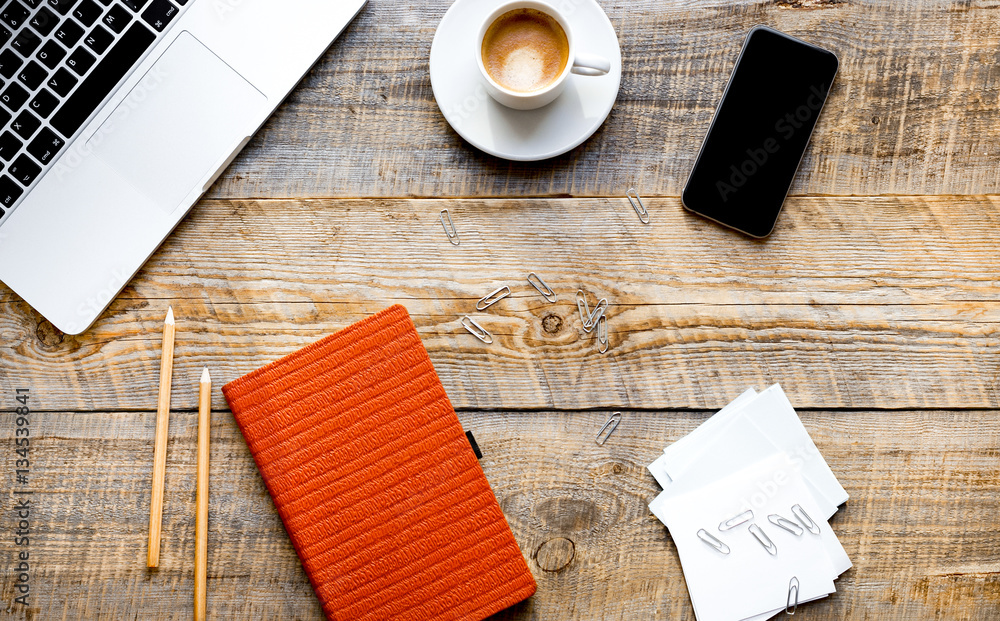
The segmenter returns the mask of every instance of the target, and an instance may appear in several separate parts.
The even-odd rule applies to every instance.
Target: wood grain
[[[803,422],[852,498],[831,521],[855,566],[837,583],[838,594],[804,607],[809,619],[992,619],[1000,615],[1000,534],[1000,411],[802,411]],[[660,490],[644,467],[669,443],[691,431],[708,412],[627,411],[619,429],[604,447],[595,446],[592,438],[609,413],[473,411],[459,414],[465,427],[472,430],[484,451],[482,464],[540,588],[530,601],[499,615],[495,619],[694,619],[672,539],[645,506]],[[172,418],[161,568],[152,572],[144,567],[144,546],[151,463],[154,412],[34,412],[32,489],[37,490],[36,536],[30,548],[35,569],[33,606],[10,617],[16,619],[190,618],[193,574],[197,412],[176,410]],[[212,481],[208,611],[212,618],[322,619],[320,610],[230,412],[213,413],[211,475]],[[12,540],[0,537],[0,571],[10,576]],[[0,438],[5,446],[13,428],[13,415],[0,413]],[[0,598],[10,602],[11,581],[0,581]],[[0,469],[10,471],[11,451],[2,451]]]
[[[487,156],[463,141],[448,125],[435,104],[427,67],[434,32],[451,1],[439,0],[404,3],[373,0],[217,184],[211,195],[216,198],[289,197],[620,196],[633,184],[646,196],[679,195],[747,32],[754,24],[767,24],[835,51],[841,60],[840,72],[792,189],[793,194],[976,194],[1000,192],[998,113],[1000,106],[1000,5],[988,0],[840,0],[720,1],[600,0],[618,35],[623,54],[623,76],[617,104],[603,128],[580,148],[546,163],[513,163]]]
[[[625,199],[535,200],[206,201],[186,220],[93,328],[81,338],[61,335],[7,289],[0,289],[0,391],[30,386],[45,408],[56,410],[145,410],[155,403],[160,321],[169,303],[178,317],[174,405],[194,409],[201,366],[211,365],[220,385],[391,304],[401,302],[409,309],[455,407],[470,409],[719,408],[744,387],[782,382],[798,407],[903,408],[992,408],[1000,405],[1000,247],[990,232],[1000,228],[1000,196],[978,197],[803,197],[790,200],[773,237],[765,242],[749,240],[684,212],[676,199],[650,199],[651,224],[642,226]],[[591,336],[583,334],[572,295],[582,287],[595,300],[607,297],[611,351],[601,357]],[[475,301],[501,284],[511,284],[515,294],[484,313],[474,313]],[[469,312],[497,337],[488,348],[461,329],[460,318]],[[547,304],[524,279],[531,270],[540,274],[560,295],[556,304]],[[450,245],[437,217],[442,206],[450,208],[462,237],[461,246]]]

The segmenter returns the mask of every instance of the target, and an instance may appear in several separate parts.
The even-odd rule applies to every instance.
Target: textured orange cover
[[[537,587],[405,308],[396,305],[222,387],[224,393],[328,619],[479,620],[531,596]]]

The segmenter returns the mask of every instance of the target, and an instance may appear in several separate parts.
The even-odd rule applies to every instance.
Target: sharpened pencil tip
[[[174,324],[175,322],[172,307],[168,307],[168,312],[165,320],[165,324]]]
[[[209,371],[207,367],[204,367],[200,382],[203,383],[210,383],[211,379]]]

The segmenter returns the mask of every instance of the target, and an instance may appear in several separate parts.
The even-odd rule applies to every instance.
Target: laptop
[[[365,4],[366,0],[0,0],[0,279],[62,332],[75,335],[87,330]]]

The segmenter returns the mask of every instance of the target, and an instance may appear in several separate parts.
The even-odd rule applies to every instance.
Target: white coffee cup
[[[602,57],[577,51],[574,36],[566,18],[552,5],[536,0],[518,0],[503,4],[490,14],[481,25],[476,41],[476,58],[487,92],[498,102],[513,109],[528,110],[539,108],[553,102],[565,89],[567,79],[570,73],[586,76],[603,76],[611,71],[610,61]],[[555,20],[562,28],[566,36],[568,45],[568,58],[566,66],[558,77],[541,89],[525,92],[517,91],[506,88],[491,77],[486,68],[482,51],[483,41],[489,29],[497,19],[506,13],[519,9],[533,9],[546,14]]]

